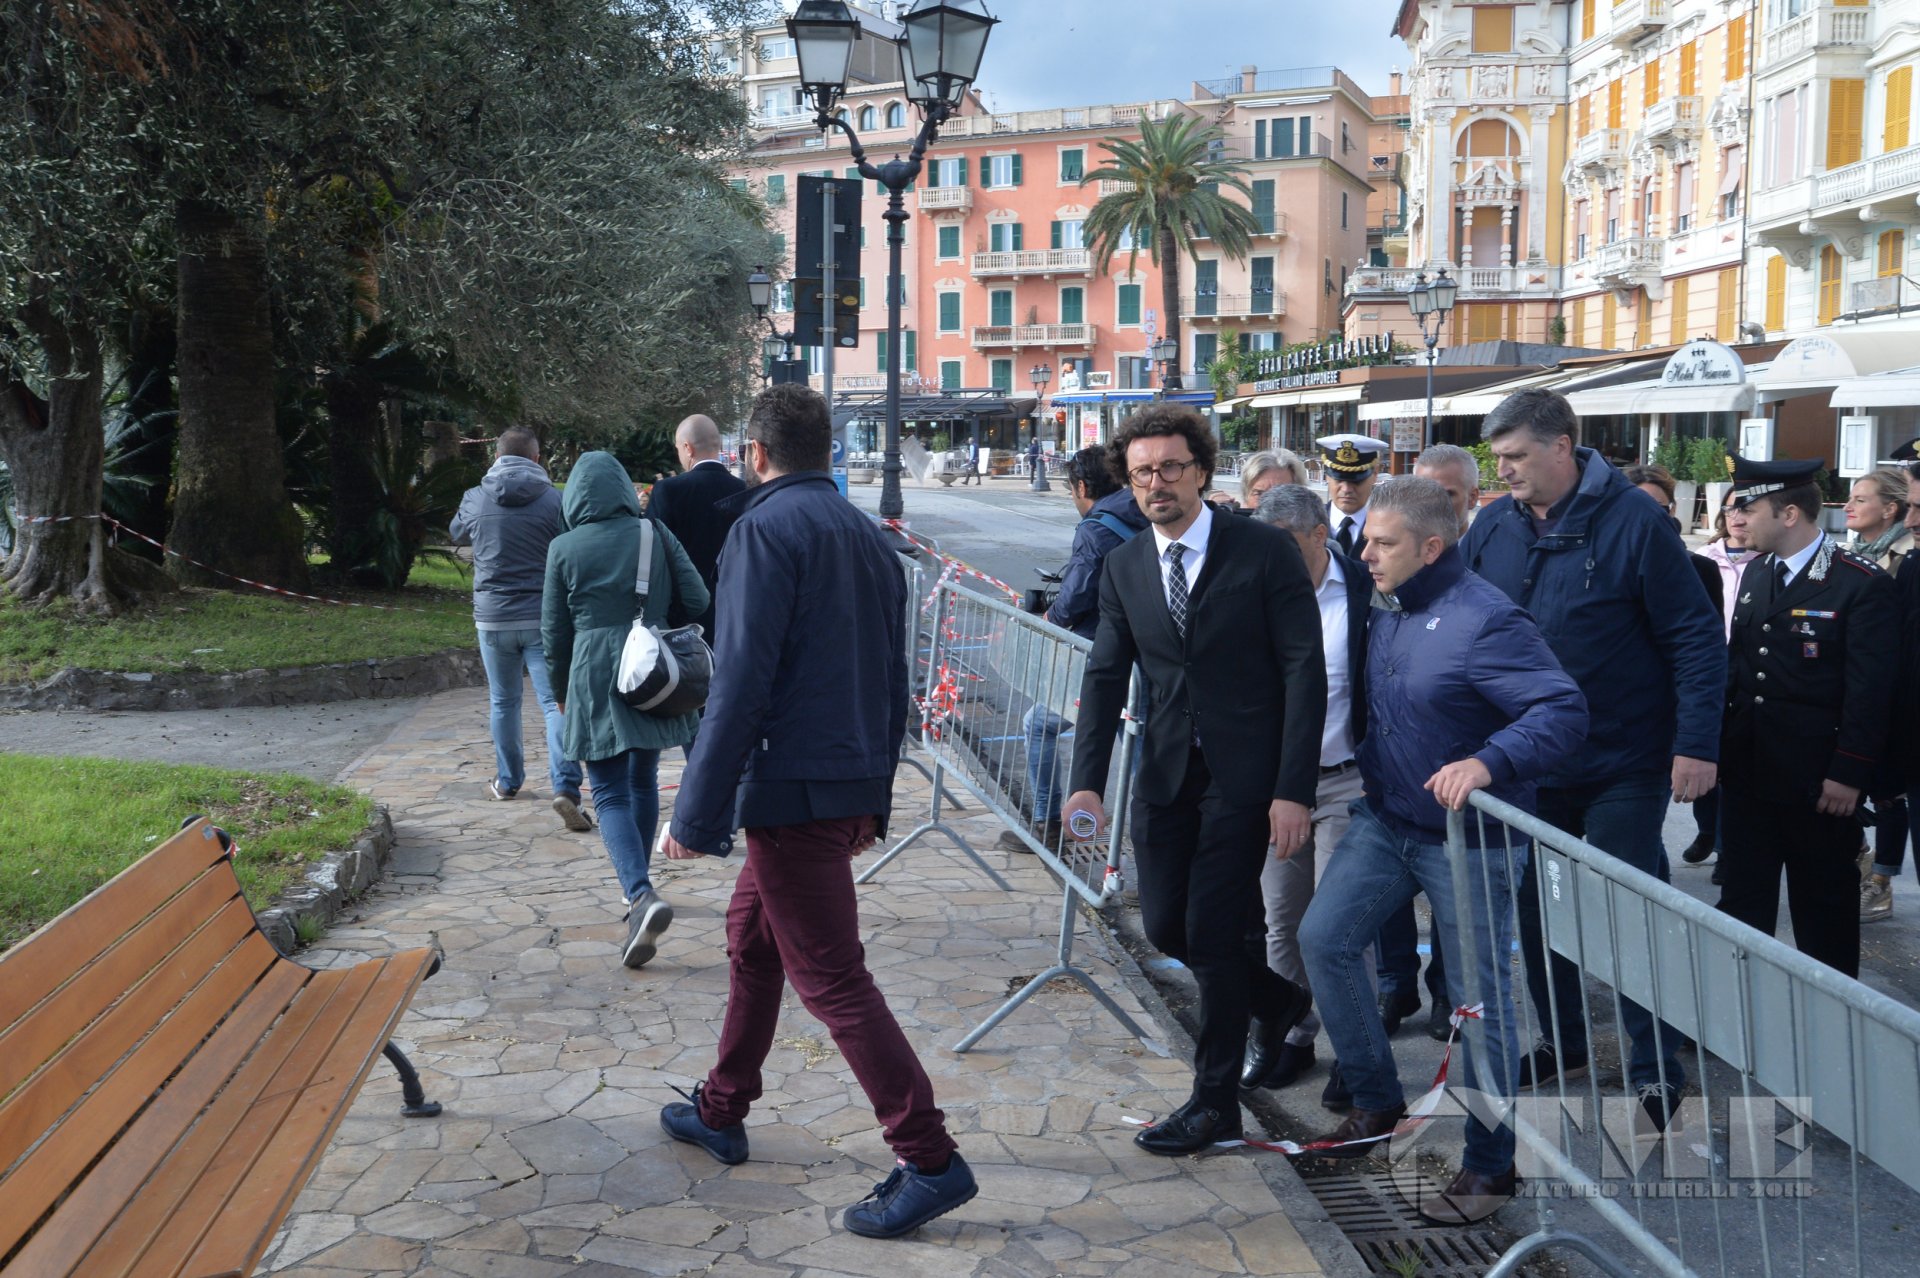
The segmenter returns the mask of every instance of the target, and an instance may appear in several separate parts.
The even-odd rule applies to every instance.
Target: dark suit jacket
[[[1326,695],[1326,677],[1317,606],[1303,560],[1290,533],[1251,520],[1215,514],[1200,576],[1191,589],[1187,633],[1183,641],[1165,602],[1156,536],[1144,532],[1108,554],[1100,592],[1100,623],[1086,669],[1072,770],[1072,790],[1102,791],[1134,663],[1143,667],[1150,695],[1138,792],[1147,803],[1172,804],[1185,778],[1194,733],[1220,796],[1236,806],[1260,806],[1284,798],[1312,808],[1317,789]]]
[[[711,593],[716,595],[718,557],[738,514],[716,508],[717,502],[745,490],[744,482],[717,462],[701,462],[689,471],[657,483],[652,489],[647,514],[671,531],[681,543]],[[711,603],[704,613],[686,620],[700,623],[709,642],[715,637],[714,607]]]
[[[1356,750],[1366,734],[1367,718],[1366,668],[1370,613],[1374,591],[1374,586],[1366,565],[1342,554],[1337,547],[1329,544],[1329,554],[1340,561],[1344,576],[1348,607],[1348,638],[1350,717],[1351,739]]]
[[[1885,757],[1895,700],[1901,621],[1893,580],[1876,565],[1845,550],[1830,538],[1810,563],[1776,598],[1773,557],[1758,557],[1742,576],[1732,624],[1721,769],[1728,786],[1782,803],[1816,802],[1825,778],[1864,790],[1870,788]]]

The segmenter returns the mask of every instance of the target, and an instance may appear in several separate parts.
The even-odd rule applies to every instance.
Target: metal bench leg
[[[403,1092],[402,1115],[408,1117],[434,1117],[442,1113],[442,1105],[438,1102],[427,1101],[417,1073],[404,1053],[390,1040],[383,1049],[383,1054],[394,1067],[399,1077]]]

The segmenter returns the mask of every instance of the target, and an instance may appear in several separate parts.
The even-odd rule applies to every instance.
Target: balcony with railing
[[[1136,188],[1136,184],[1130,181],[1115,179],[1100,179],[1095,185],[1099,197],[1104,198],[1111,195],[1132,193]]]
[[[971,274],[977,278],[1013,276],[1048,276],[1068,274],[1089,274],[1092,269],[1092,253],[1085,249],[1048,249],[976,253],[971,256]]]
[[[1869,8],[1865,5],[1841,6],[1821,1],[1798,17],[1773,25],[1761,34],[1758,67],[1765,70],[1827,47],[1855,48],[1863,52],[1867,49]]]
[[[1288,306],[1284,290],[1273,290],[1243,294],[1203,293],[1183,295],[1181,302],[1182,317],[1200,321],[1284,315]]]
[[[1613,6],[1610,24],[1610,40],[1617,47],[1625,47],[1666,28],[1672,20],[1670,0],[1623,0]]]
[[[1832,216],[1845,225],[1863,206],[1876,201],[1898,202],[1920,196],[1920,143],[1873,157],[1851,165],[1755,192],[1748,207],[1751,223],[1758,228],[1798,227],[1801,222]]]
[[[1256,226],[1254,233],[1257,236],[1283,237],[1289,235],[1289,225],[1288,216],[1285,211],[1254,209],[1253,214]]]
[[[1084,323],[1072,324],[1053,324],[998,325],[974,326],[971,336],[972,344],[976,349],[1007,347],[1089,347],[1097,342],[1098,326]]]
[[[1665,148],[1698,138],[1701,127],[1703,100],[1699,95],[1665,97],[1647,109],[1642,122],[1642,134],[1648,143],[1656,147]]]
[[[1584,170],[1615,168],[1622,163],[1627,143],[1627,131],[1619,128],[1598,128],[1575,141],[1573,149],[1575,165]]]
[[[1009,113],[956,115],[940,127],[941,142],[950,142],[957,139],[993,137],[1024,133],[1134,126],[1143,120],[1162,121],[1181,109],[1177,102],[1162,100],[1136,103],[1045,109]]]
[[[918,207],[923,212],[949,211],[968,212],[972,209],[974,201],[973,187],[967,186],[947,186],[943,187],[921,187],[916,190]]]
[[[1382,299],[1407,293],[1422,272],[1431,282],[1437,269],[1444,267],[1459,284],[1461,297],[1476,298],[1519,295],[1552,295],[1559,287],[1559,268],[1542,264],[1509,266],[1458,266],[1448,263],[1430,263],[1425,268],[1403,267],[1360,267],[1349,275],[1346,295]]]
[[[1659,280],[1665,255],[1665,242],[1663,237],[1641,236],[1620,239],[1600,246],[1593,253],[1591,259],[1596,280],[1611,287],[1633,287]]]
[[[1849,292],[1849,310],[1856,315],[1863,315],[1899,311],[1920,302],[1920,292],[1898,275],[1890,275],[1852,283]]]
[[[792,130],[810,126],[815,118],[815,113],[810,107],[794,107],[760,108],[750,112],[750,126],[754,129],[764,130],[785,129]]]

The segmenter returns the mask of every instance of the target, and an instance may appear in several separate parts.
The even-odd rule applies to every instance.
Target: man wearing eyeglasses
[[[1109,464],[1130,489],[1154,534],[1131,539],[1108,554],[1100,589],[1100,621],[1083,682],[1078,736],[1064,821],[1085,811],[1102,827],[1107,817],[1100,797],[1133,666],[1140,663],[1150,693],[1135,833],[1143,927],[1153,945],[1192,970],[1201,995],[1193,1091],[1185,1105],[1135,1138],[1142,1149],[1162,1155],[1188,1154],[1242,1134],[1238,1090],[1251,1021],[1269,1060],[1312,1005],[1308,991],[1271,971],[1260,943],[1261,875],[1268,853],[1287,858],[1308,845],[1327,697],[1319,613],[1311,580],[1293,537],[1267,524],[1215,515],[1204,501],[1217,453],[1212,434],[1196,413],[1178,404],[1157,403],[1130,417],[1109,448]]]

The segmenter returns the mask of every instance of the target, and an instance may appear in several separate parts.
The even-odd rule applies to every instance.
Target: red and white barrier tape
[[[1373,1144],[1411,1133],[1433,1116],[1444,1096],[1452,1051],[1464,1019],[1482,1019],[1485,1004],[1476,1004],[1470,1007],[1457,1008],[1450,1017],[1451,1028],[1445,1052],[1430,1089],[1423,1094],[1391,1130],[1378,1136],[1346,1141],[1317,1140],[1308,1142],[1236,1140],[1215,1142],[1213,1147],[1220,1149],[1245,1147],[1294,1156]],[[1150,1128],[1155,1125],[1153,1121],[1126,1116],[1122,1120],[1129,1125]]]
[[[100,514],[86,515],[51,516],[26,516],[16,511],[9,510],[8,514],[11,521],[16,527],[23,527],[71,522],[86,522],[103,520],[106,516]]]
[[[940,551],[925,539],[914,535],[907,524],[900,520],[882,519],[882,526],[901,535],[914,545],[940,561],[945,567],[935,588],[956,576],[967,576],[981,581],[1002,591],[1016,604],[1021,600],[1021,594],[1009,585],[969,565],[957,558]]]

